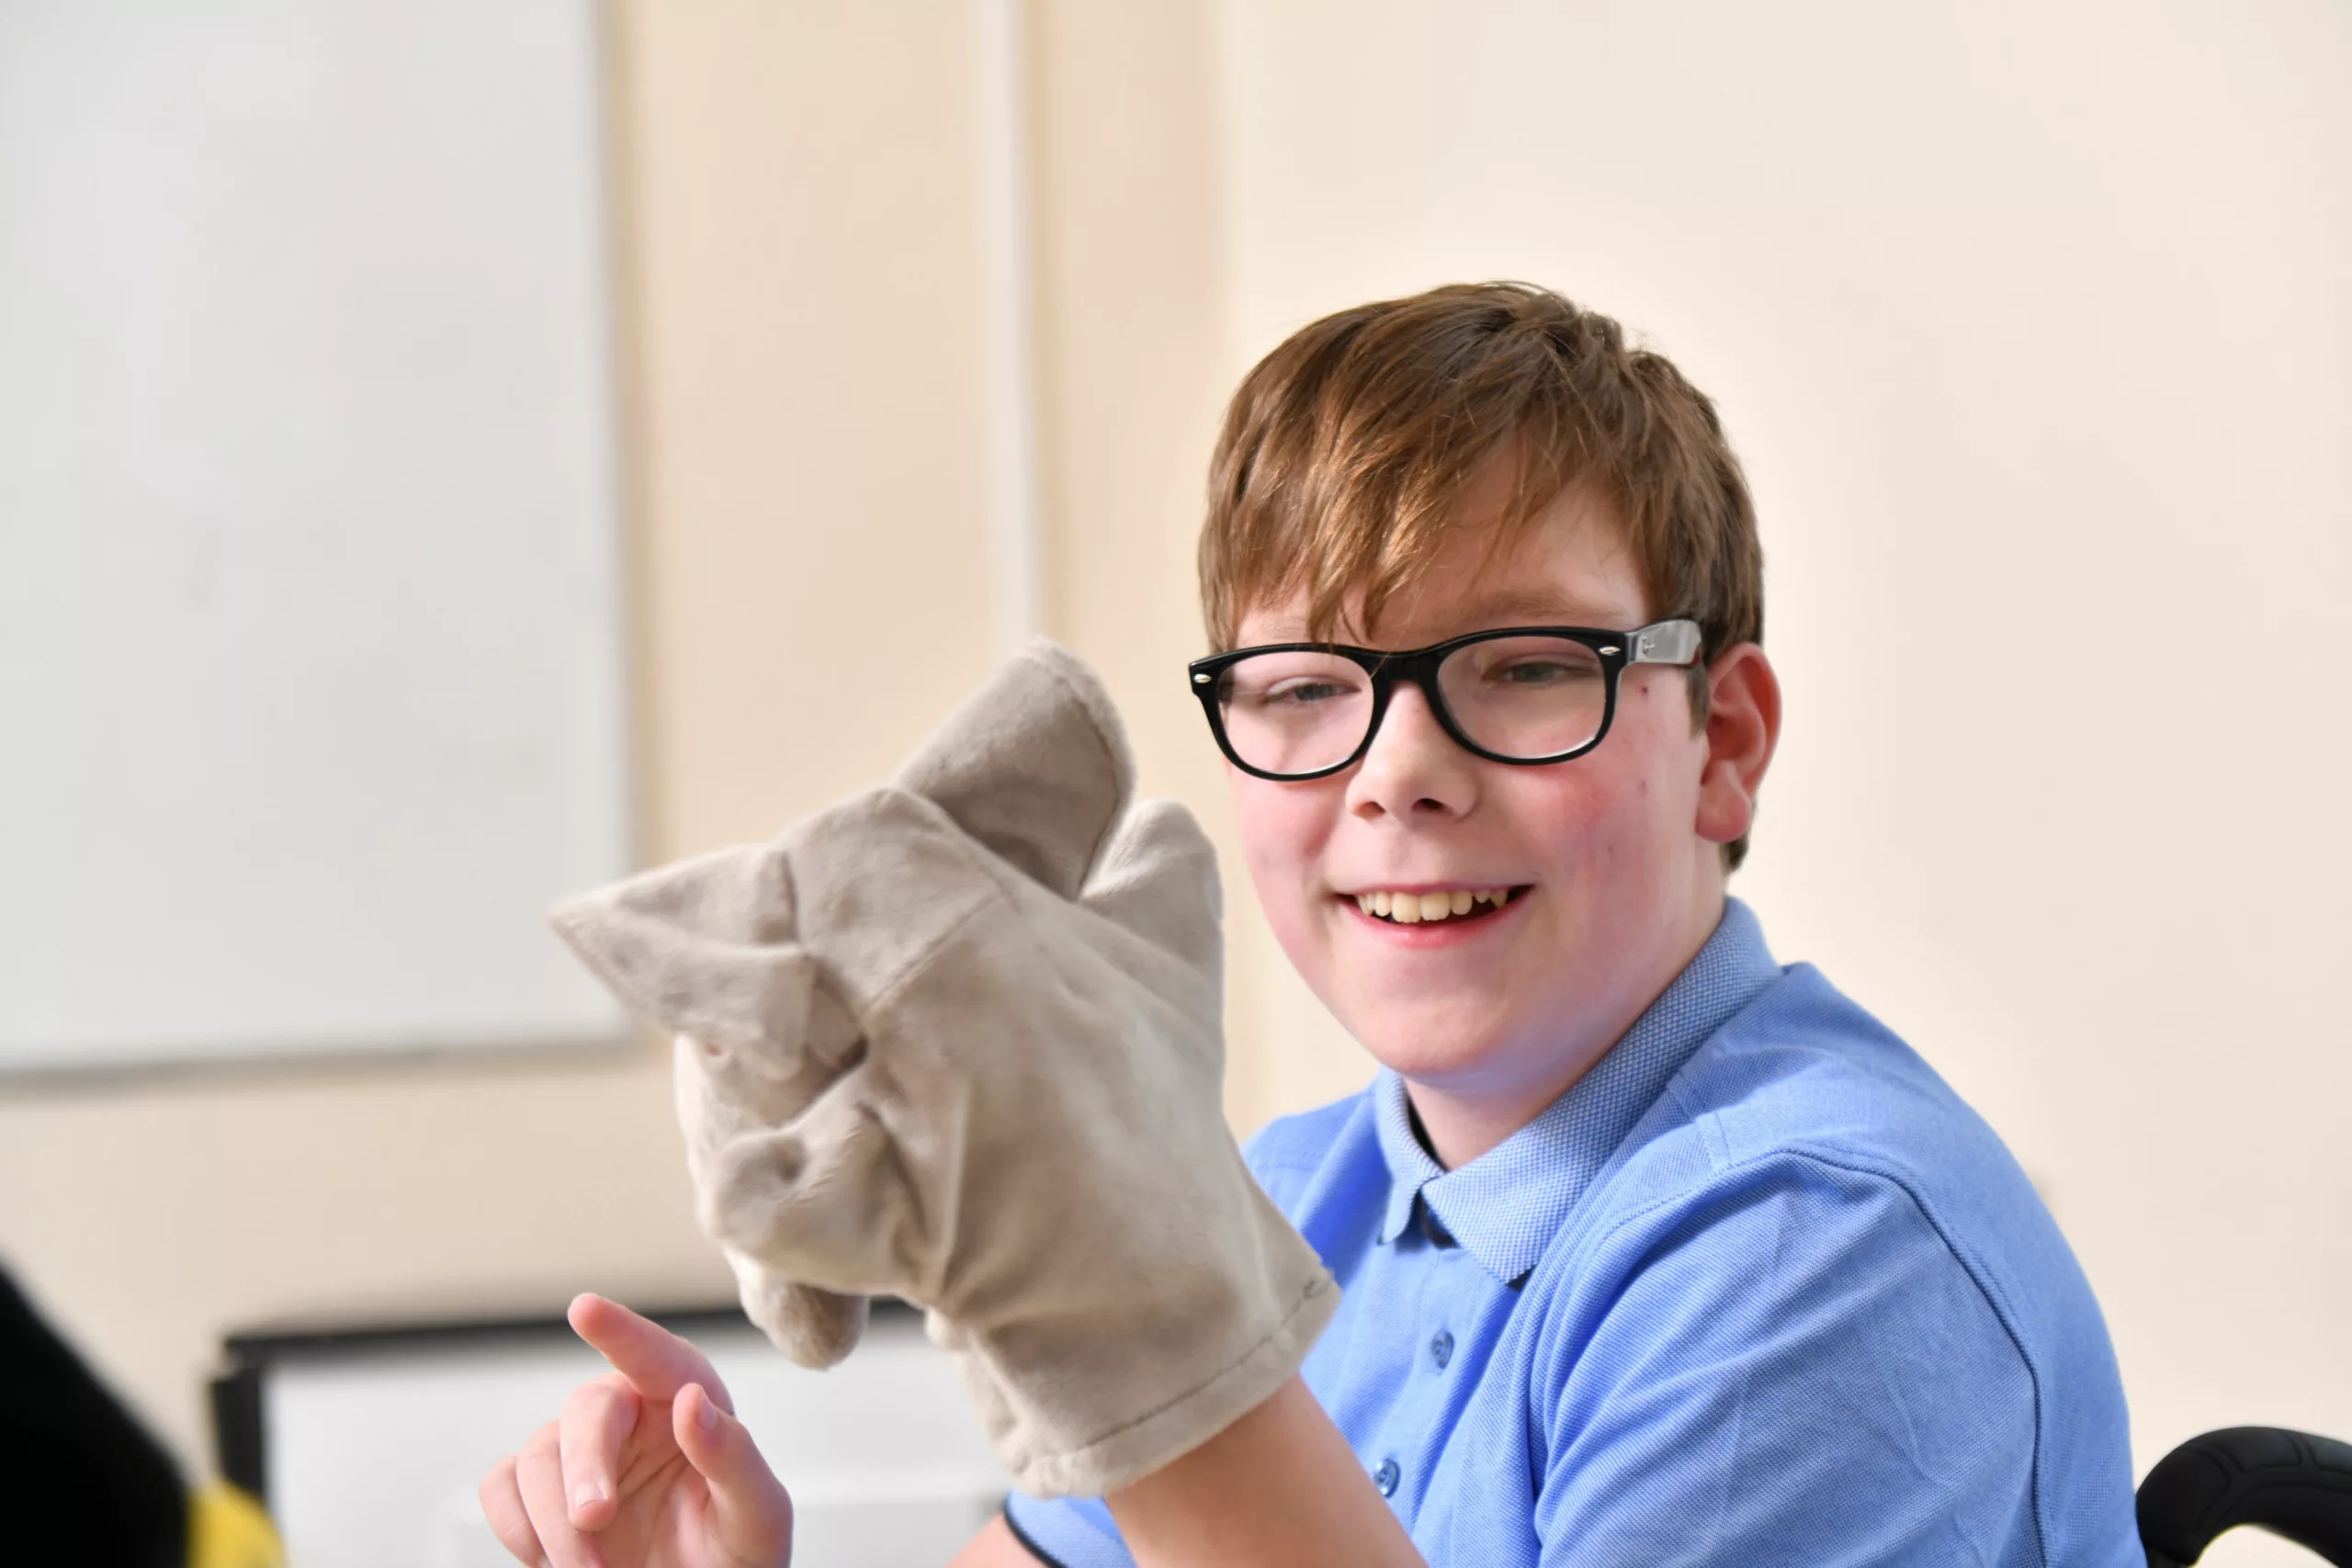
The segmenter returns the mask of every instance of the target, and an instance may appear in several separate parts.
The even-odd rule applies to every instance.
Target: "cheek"
[[[1233,796],[1246,864],[1270,917],[1280,922],[1288,908],[1301,903],[1317,879],[1319,862],[1340,801],[1340,792],[1321,784],[1280,784],[1234,773]]]
[[[1321,995],[1328,979],[1330,931],[1322,900],[1322,852],[1331,832],[1339,795],[1310,785],[1283,785],[1237,773],[1234,796],[1245,862],[1260,910],[1289,964]],[[1331,794],[1329,805],[1320,797]]]
[[[1517,820],[1533,826],[1533,849],[1555,874],[1565,873],[1570,885],[1607,877],[1612,870],[1646,865],[1672,839],[1669,829],[1678,811],[1675,775],[1663,761],[1646,748],[1628,745],[1609,755],[1609,749],[1634,737],[1613,733],[1600,750],[1566,765],[1556,778],[1531,777],[1512,813]]]
[[[1526,815],[1544,824],[1541,849],[1552,870],[1574,872],[1611,863],[1621,856],[1627,837],[1625,813],[1615,805],[1618,795],[1613,781],[1603,778],[1597,770],[1574,780],[1571,786],[1550,790],[1545,799]]]
[[[1624,740],[1625,750],[1644,760],[1641,771],[1654,791],[1670,790],[1677,771],[1692,762],[1704,743],[1702,730],[1693,725],[1687,686],[1679,671],[1659,671],[1636,688],[1629,684],[1621,695],[1620,709],[1604,750]]]

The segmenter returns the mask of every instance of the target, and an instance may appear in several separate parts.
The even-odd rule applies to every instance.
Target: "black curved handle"
[[[2194,1563],[2215,1538],[2235,1526],[2254,1525],[2306,1547],[2339,1568],[2352,1568],[2352,1444],[2281,1428],[2239,1427],[2209,1432],[2179,1446],[2150,1471],[2136,1493],[2138,1523],[2150,1568],[2185,1568]]]

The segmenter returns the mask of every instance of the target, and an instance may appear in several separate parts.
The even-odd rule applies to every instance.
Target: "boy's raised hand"
[[[482,1480],[480,1495],[486,1517],[504,1548],[526,1564],[562,1568],[787,1568],[793,1512],[789,1497],[759,1453],[708,1360],[689,1343],[625,1307],[589,1293],[572,1302],[568,1316],[576,1333],[605,1356],[612,1370],[574,1388],[559,1420],[541,1427],[517,1453],[502,1459]]]

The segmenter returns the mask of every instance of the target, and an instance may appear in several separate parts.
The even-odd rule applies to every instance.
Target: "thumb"
[[[789,1496],[763,1458],[745,1426],[733,1415],[720,1408],[700,1385],[690,1383],[680,1389],[672,1403],[673,1435],[688,1461],[708,1484],[709,1527],[715,1544],[738,1562],[779,1565],[789,1562],[793,1511]]]

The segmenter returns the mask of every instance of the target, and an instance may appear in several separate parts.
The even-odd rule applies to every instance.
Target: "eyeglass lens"
[[[1577,750],[1599,733],[1607,707],[1607,676],[1602,660],[1585,644],[1565,638],[1533,636],[1489,639],[1456,648],[1439,665],[1438,683],[1445,708],[1462,733],[1485,750],[1511,759],[1534,760]],[[1255,654],[1228,667],[1220,677],[1217,695],[1227,740],[1239,759],[1253,768],[1278,774],[1307,774],[1340,765],[1365,740],[1373,720],[1373,681],[1366,671],[1350,659],[1324,652],[1303,650]]]

